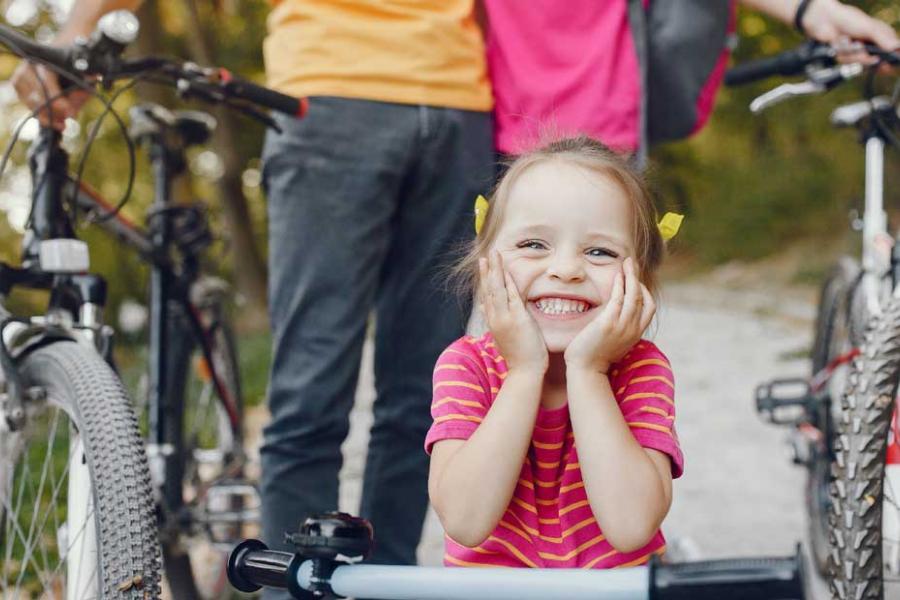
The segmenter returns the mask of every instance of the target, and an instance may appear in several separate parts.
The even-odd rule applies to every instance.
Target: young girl
[[[477,299],[490,331],[481,338],[464,337],[451,344],[438,359],[434,374],[433,423],[424,445],[431,456],[429,494],[446,532],[445,565],[605,568],[641,564],[666,547],[659,528],[670,506],[672,479],[682,473],[683,460],[674,428],[673,379],[668,360],[654,344],[640,338],[654,315],[655,273],[662,259],[663,243],[655,221],[655,210],[640,178],[623,159],[592,139],[581,137],[560,140],[516,159],[498,185],[479,236],[458,269],[477,282]]]

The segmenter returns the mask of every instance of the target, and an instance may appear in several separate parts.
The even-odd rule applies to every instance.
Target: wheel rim
[[[51,401],[28,404],[27,426],[21,431],[0,433],[0,447],[12,460],[5,461],[0,476],[0,594],[2,598],[51,598],[82,599],[99,597],[100,574],[90,473],[81,438],[68,413],[58,403]]]

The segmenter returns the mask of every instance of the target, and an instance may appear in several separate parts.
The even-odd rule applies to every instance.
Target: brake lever
[[[841,83],[862,74],[866,67],[860,63],[849,63],[826,68],[816,68],[808,71],[808,80],[797,83],[785,83],[755,98],[750,105],[750,109],[753,114],[758,114],[777,104],[794,97],[823,93],[832,89]]]
[[[799,83],[788,83],[782,84],[773,89],[768,91],[754,99],[750,105],[750,111],[754,114],[758,114],[777,104],[794,97],[824,92],[825,90],[824,86],[809,80]]]

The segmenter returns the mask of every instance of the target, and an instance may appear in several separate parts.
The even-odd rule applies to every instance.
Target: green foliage
[[[827,117],[836,106],[861,99],[862,81],[851,83],[827,94],[792,100],[772,108],[760,116],[753,116],[748,109],[751,99],[782,82],[775,79],[735,89],[721,90],[713,117],[703,133],[688,141],[655,149],[653,153],[655,183],[664,208],[684,211],[688,215],[676,244],[679,253],[694,257],[703,265],[737,259],[748,260],[774,254],[801,240],[819,240],[823,245],[843,239],[848,228],[848,210],[862,207],[864,155],[854,130],[832,130]],[[742,39],[733,59],[735,63],[779,52],[801,43],[799,36],[784,25],[742,10],[737,27]],[[900,8],[892,2],[862,2],[857,4],[897,26],[900,19]],[[899,177],[896,152],[887,155],[887,206],[897,206],[900,193],[891,183]]]

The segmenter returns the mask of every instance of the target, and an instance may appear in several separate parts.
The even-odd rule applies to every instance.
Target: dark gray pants
[[[468,307],[445,288],[441,269],[452,260],[454,250],[473,235],[474,196],[488,191],[492,180],[491,121],[487,113],[319,96],[311,100],[309,115],[302,121],[279,119],[283,134],[268,134],[263,157],[269,216],[270,311],[274,349],[269,398],[272,422],[265,430],[261,452],[263,537],[271,547],[283,548],[283,531],[295,531],[307,514],[337,509],[340,447],[347,434],[368,314],[376,310],[375,371],[377,397],[366,465],[360,515],[373,521],[377,540],[374,562],[413,565],[426,509],[428,461],[422,446],[430,421],[431,375],[437,355],[463,332]]]

